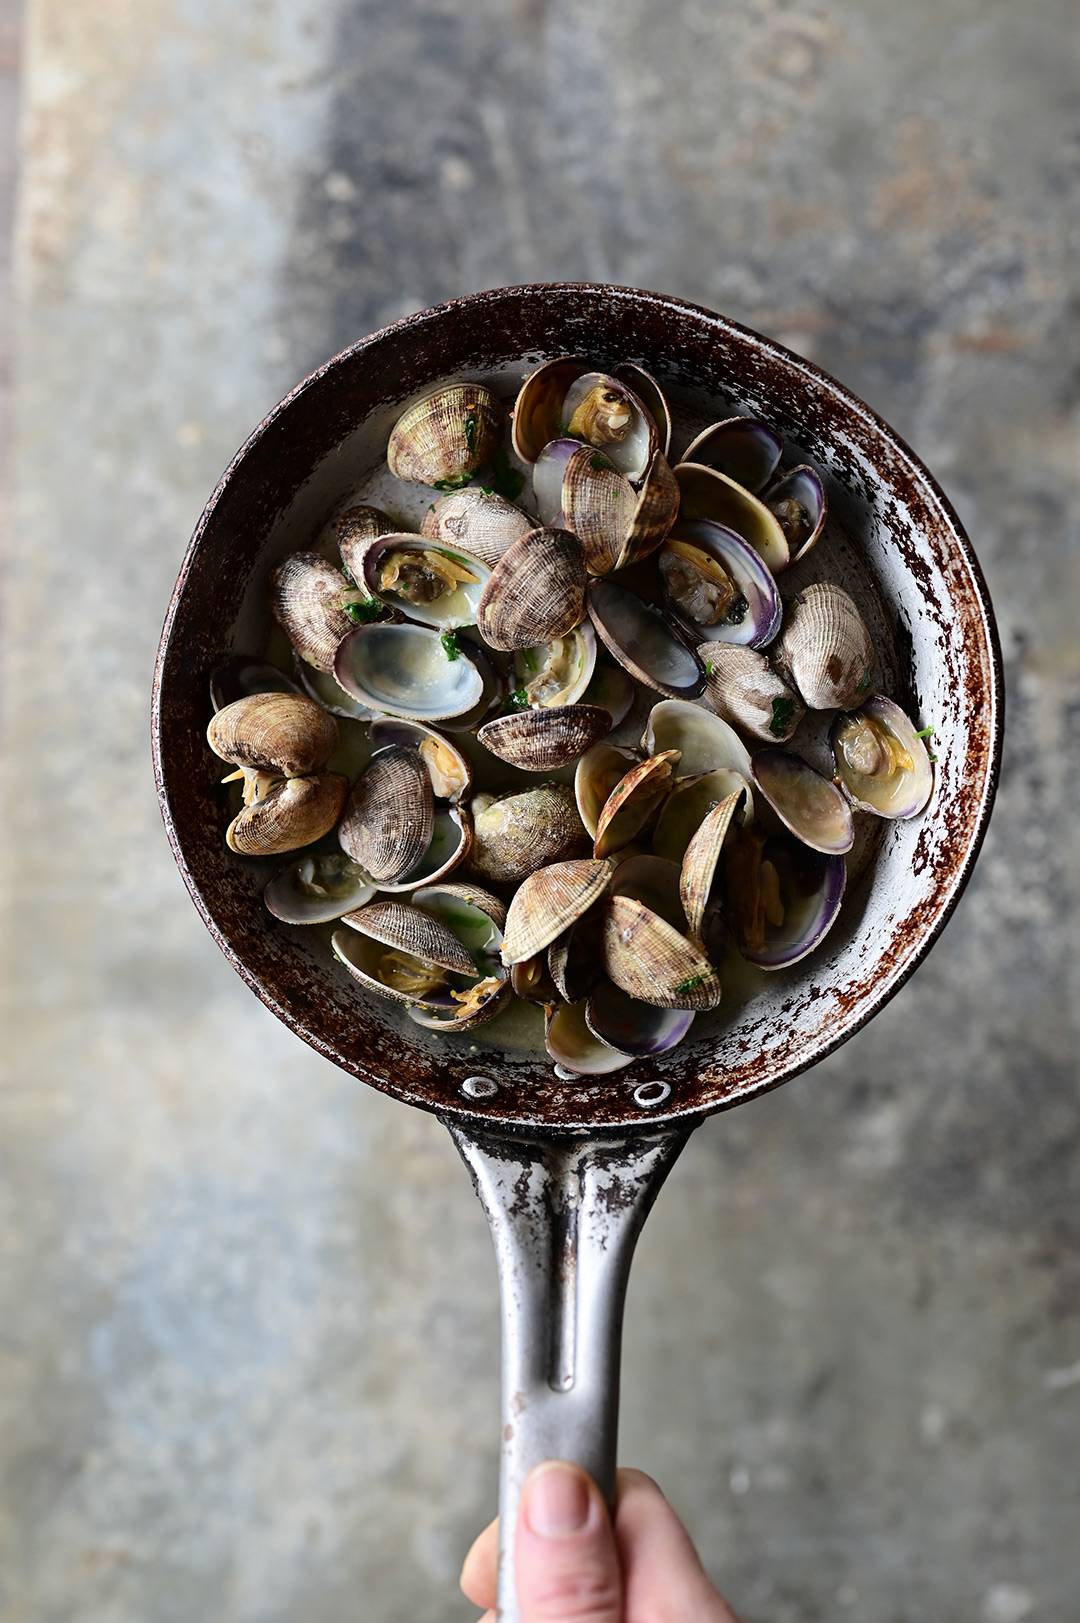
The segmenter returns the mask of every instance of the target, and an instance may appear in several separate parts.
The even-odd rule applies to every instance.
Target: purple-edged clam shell
[[[545,1047],[550,1058],[566,1072],[578,1075],[600,1075],[629,1066],[636,1056],[618,1051],[591,1031],[585,1022],[585,1003],[571,1005],[561,1003],[545,1014]]]
[[[582,441],[564,438],[554,440],[545,445],[536,461],[533,471],[533,490],[541,526],[564,527],[563,496],[563,483],[566,467],[573,455],[582,449]]]
[[[683,1040],[694,1020],[694,1011],[658,1008],[631,997],[607,979],[603,977],[588,998],[585,1007],[585,1021],[592,1034],[620,1052],[639,1057],[655,1056],[665,1052]]]
[[[762,498],[765,504],[777,517],[789,542],[792,564],[804,556],[816,543],[823,529],[828,510],[826,494],[821,479],[815,470],[807,465],[800,465],[776,481]],[[792,529],[792,514],[783,510],[783,503],[796,502],[805,511],[805,519],[796,531]]]
[[[933,770],[925,744],[907,715],[892,700],[877,694],[857,711],[837,714],[830,735],[837,772],[847,793],[856,806],[892,820],[914,817],[925,808],[933,788]],[[869,717],[912,763],[910,770],[901,764],[890,775],[865,775],[857,770],[851,758],[855,751],[843,747],[844,733],[861,717]]]
[[[268,883],[264,891],[264,902],[270,912],[282,921],[296,925],[330,922],[371,901],[377,888],[361,867],[342,851],[302,855]]]
[[[782,605],[772,574],[759,554],[734,531],[710,519],[690,519],[676,522],[667,539],[684,541],[715,557],[738,586],[746,605],[745,609],[715,625],[702,625],[669,600],[672,610],[697,640],[718,641],[761,648],[770,643],[780,630]]]
[[[682,460],[708,466],[723,473],[754,494],[760,493],[768,484],[779,464],[783,449],[783,438],[774,428],[758,419],[747,417],[735,417],[715,424],[704,430],[688,447]]]
[[[757,951],[749,950],[740,938],[737,923],[734,930],[737,948],[745,960],[766,971],[785,968],[799,961],[818,946],[832,925],[840,909],[846,878],[846,865],[843,856],[822,854],[788,836],[780,835],[766,840],[762,857],[777,869],[781,899],[784,906],[784,921],[780,926],[767,925],[764,946]]]
[[[751,761],[754,781],[784,824],[803,843],[824,854],[841,855],[851,849],[854,842],[854,824],[850,804],[833,783],[799,756],[778,748],[766,748],[756,752]]]
[[[609,579],[593,578],[588,588],[588,613],[598,634],[613,655],[633,677],[672,699],[695,699],[706,687],[705,671],[695,655],[677,635],[662,612],[624,587]]]

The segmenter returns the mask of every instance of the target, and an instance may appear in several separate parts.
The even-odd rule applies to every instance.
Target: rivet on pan
[[[470,1076],[463,1081],[460,1088],[460,1092],[467,1097],[476,1099],[493,1097],[498,1091],[498,1085],[493,1079],[482,1076]]]
[[[671,1088],[666,1082],[656,1080],[640,1084],[633,1092],[634,1102],[643,1109],[649,1109],[654,1108],[666,1101],[671,1093]]]

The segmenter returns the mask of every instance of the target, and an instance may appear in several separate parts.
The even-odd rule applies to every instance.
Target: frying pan
[[[520,1485],[533,1464],[551,1456],[576,1460],[613,1494],[622,1308],[633,1246],[660,1184],[703,1116],[746,1101],[802,1072],[860,1028],[902,986],[943,928],[971,871],[988,819],[997,775],[1002,720],[1000,658],[985,582],[955,513],[923,464],[873,412],[806,360],[711,312],[655,293],[591,284],[559,284],[486,291],[410,317],[350,347],[302,382],[259,426],[222,477],[196,529],[168,611],[154,685],[153,743],[160,803],[176,861],[211,934],[251,989],[301,1038],[356,1077],[444,1120],[471,1172],[493,1230],[502,1294],[503,1384],[499,1617],[517,1618],[511,1550]],[[509,399],[523,375],[542,360],[573,352],[608,367],[634,360],[658,377],[683,420],[699,423],[743,412],[766,418],[823,477],[830,501],[830,528],[811,561],[856,594],[876,641],[880,687],[935,731],[936,787],[926,814],[908,823],[879,824],[825,944],[792,969],[750,980],[696,1038],[655,1059],[594,1079],[558,1075],[546,1055],[475,1030],[458,1038],[436,1038],[360,990],[333,958],[318,931],[279,924],[260,904],[268,868],[226,850],[227,811],[210,796],[221,766],[205,744],[209,670],[231,652],[260,653],[266,638],[265,576],[283,553],[306,547],[347,495],[382,461],[389,430],[407,399],[450,377],[487,381]]]

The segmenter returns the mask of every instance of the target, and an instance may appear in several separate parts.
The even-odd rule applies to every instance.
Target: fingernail
[[[587,1484],[581,1473],[573,1467],[553,1461],[541,1468],[529,1483],[525,1508],[526,1520],[531,1531],[545,1538],[564,1537],[582,1531],[588,1519],[590,1502]]]

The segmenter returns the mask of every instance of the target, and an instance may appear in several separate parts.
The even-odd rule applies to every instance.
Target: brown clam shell
[[[682,753],[677,750],[669,750],[657,754],[635,766],[615,785],[599,814],[593,854],[598,857],[606,856],[630,843],[644,827],[669,791]]]
[[[476,977],[476,965],[464,946],[443,921],[409,903],[392,900],[371,903],[342,915],[341,922],[391,947],[408,953],[426,963],[434,964],[458,974]]]
[[[702,922],[725,837],[738,803],[744,792],[740,790],[729,795],[708,813],[693,836],[686,850],[680,872],[680,897],[692,939],[700,939]]]
[[[535,463],[545,445],[556,436],[561,405],[572,383],[580,376],[591,369],[591,363],[576,357],[559,357],[545,363],[527,378],[520,389],[514,406],[512,440],[515,453],[526,463]]]
[[[721,992],[719,976],[700,948],[641,903],[628,896],[608,896],[601,905],[603,923],[601,947],[604,970],[612,981],[630,996],[658,1007],[694,1010],[711,1009],[720,1004]]]
[[[706,670],[706,697],[711,708],[722,719],[769,743],[784,742],[793,736],[805,714],[805,706],[799,696],[771,667],[765,655],[749,647],[711,640],[698,646],[698,656]]]
[[[309,776],[323,766],[337,747],[340,735],[336,720],[315,701],[301,694],[271,692],[250,694],[225,706],[214,715],[207,729],[208,744],[220,758],[240,767],[277,771],[289,776]]]
[[[511,965],[542,950],[588,910],[607,888],[615,866],[607,860],[584,859],[560,862],[544,868],[526,878],[514,895],[508,910],[502,956],[505,963]]]
[[[615,567],[623,551],[639,502],[629,481],[602,452],[589,445],[584,445],[567,460],[562,483],[563,509],[567,525],[583,544],[588,572],[595,575],[607,574]]]
[[[534,521],[520,509],[500,495],[477,486],[468,487],[441,495],[425,512],[420,528],[420,535],[445,545],[460,547],[490,566],[494,566],[513,543],[534,528]]]
[[[787,607],[780,639],[780,657],[807,706],[816,710],[857,708],[871,692],[874,675],[874,653],[872,639],[851,596],[832,582],[819,582],[803,588]]]
[[[272,570],[269,579],[270,606],[300,658],[322,672],[332,674],[337,646],[353,625],[343,606],[349,587],[340,570],[318,554],[311,552],[298,552],[288,556]]]
[[[587,575],[584,550],[578,538],[566,530],[544,527],[530,531],[510,546],[492,572],[479,601],[477,625],[482,638],[493,648],[510,651],[546,643],[573,630],[584,616]]]
[[[626,531],[621,551],[614,566],[621,569],[640,561],[658,548],[666,538],[679,514],[680,488],[663,452],[658,450],[652,458]]]
[[[430,844],[435,817],[431,779],[416,749],[395,745],[377,753],[355,783],[338,833],[341,846],[377,883],[401,880],[418,864]]]
[[[533,772],[552,771],[577,760],[611,730],[612,718],[608,711],[598,706],[578,703],[552,707],[538,707],[497,718],[483,725],[477,733],[478,740],[490,751],[504,761],[523,770]]]
[[[549,864],[588,855],[590,840],[579,815],[572,791],[564,784],[548,784],[516,794],[510,794],[482,804],[479,797],[473,802],[474,836],[469,865],[476,874],[492,883],[515,883]]]
[[[371,542],[383,535],[394,533],[398,527],[394,521],[380,509],[366,504],[358,504],[347,509],[337,518],[336,529],[337,542],[343,563],[356,583],[362,587],[364,580],[363,558]]]
[[[403,480],[431,485],[465,480],[493,456],[499,445],[503,423],[503,408],[494,393],[477,383],[457,383],[434,390],[406,410],[391,431],[386,457],[391,473]]]
[[[331,774],[322,776],[291,777],[271,789],[268,794],[243,809],[227,829],[226,840],[230,848],[241,855],[254,856],[275,855],[302,848],[330,832],[338,821],[348,790],[348,779],[342,775]]]

